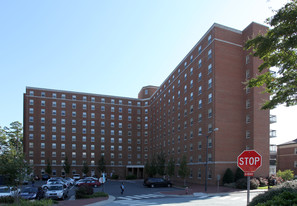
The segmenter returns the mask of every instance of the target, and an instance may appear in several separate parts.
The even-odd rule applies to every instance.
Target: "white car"
[[[64,180],[66,180],[70,185],[74,185],[75,181],[75,180],[69,177],[65,177]]]
[[[80,179],[80,175],[78,174],[74,174],[73,177],[74,180],[76,181]]]
[[[1,188],[0,186],[0,197],[9,196],[13,197],[14,196],[18,194],[19,192],[20,194],[20,189],[18,189],[11,187],[6,186],[2,186]]]
[[[48,185],[47,192],[46,190],[45,197],[47,198],[56,199],[60,199],[64,200],[68,195],[68,188],[65,188],[64,185],[60,184],[55,184],[51,185]]]

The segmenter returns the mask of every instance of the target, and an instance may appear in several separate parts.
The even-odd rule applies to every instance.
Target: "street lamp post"
[[[205,192],[207,192],[207,187],[208,171],[208,140],[209,136],[213,133],[212,132],[218,131],[218,128],[216,128],[210,132],[211,133],[207,135],[206,138],[206,156],[205,171]]]

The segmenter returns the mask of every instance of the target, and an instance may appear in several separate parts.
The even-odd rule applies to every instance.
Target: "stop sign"
[[[244,150],[237,158],[237,164],[240,169],[244,172],[249,173],[249,172],[252,173],[256,171],[260,166],[261,168],[262,162],[262,157],[259,153],[254,150]]]

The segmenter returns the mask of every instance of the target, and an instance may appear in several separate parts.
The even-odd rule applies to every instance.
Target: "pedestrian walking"
[[[123,194],[125,187],[124,189],[124,184],[123,181],[120,187],[121,189],[121,193],[123,196]]]

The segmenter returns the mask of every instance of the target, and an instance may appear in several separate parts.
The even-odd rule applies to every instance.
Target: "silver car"
[[[64,200],[68,195],[68,188],[66,187],[62,184],[51,184],[53,185],[48,185],[45,195],[46,198],[56,199],[60,199]]]

